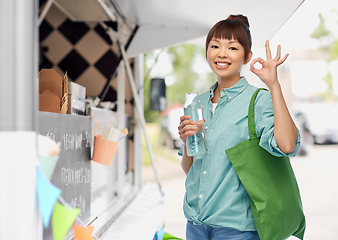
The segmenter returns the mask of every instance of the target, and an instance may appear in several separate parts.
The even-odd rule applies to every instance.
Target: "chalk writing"
[[[55,136],[53,132],[49,132],[45,135],[55,141]]]
[[[79,195],[77,199],[76,197],[71,199],[70,206],[73,208],[80,208],[81,210],[79,216],[83,215],[81,214],[85,212],[86,212],[86,202],[85,198],[80,195],[80,197]]]
[[[64,140],[64,150],[70,149],[74,150],[74,134],[64,134],[63,138]]]
[[[61,170],[61,185],[66,185],[66,186],[74,184],[78,185],[82,183],[90,183],[90,170],[86,168],[81,168],[77,170],[69,168],[66,168],[62,167]]]
[[[82,141],[84,141],[84,146],[86,148],[90,147],[90,134],[86,131],[84,135],[82,133],[64,134],[63,137],[63,144],[64,150],[75,150],[80,149],[83,147],[82,145]]]
[[[88,117],[79,116],[67,114],[58,114],[39,111],[39,125],[37,130],[43,135],[46,135],[57,142],[61,142],[61,151],[52,177],[50,182],[62,191],[61,194],[67,203],[73,207],[81,209],[79,217],[86,222],[90,220],[91,198],[91,183],[92,179],[91,164],[91,154],[93,139],[92,119]],[[48,229],[44,229],[43,238],[46,239],[53,239],[51,224]]]
[[[83,139],[82,133],[78,134],[75,134],[75,149],[81,149],[82,145],[82,137]]]
[[[85,146],[86,148],[90,147],[90,136],[88,132],[86,130],[85,135],[85,136],[83,140],[85,141]]]

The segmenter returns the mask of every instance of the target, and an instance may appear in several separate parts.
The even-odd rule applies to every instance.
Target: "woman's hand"
[[[287,58],[289,54],[286,54],[282,59],[281,56],[281,47],[279,44],[277,48],[277,53],[275,58],[272,58],[270,49],[269,45],[269,41],[266,41],[265,45],[266,53],[266,61],[261,58],[257,58],[253,60],[250,64],[250,70],[260,78],[269,88],[273,86],[278,83],[277,72],[277,67],[283,63]],[[261,64],[263,68],[259,69],[255,69],[254,64],[257,63],[257,62]]]
[[[197,128],[195,124],[196,124],[196,122],[192,120],[188,120],[191,118],[189,115],[184,115],[180,117],[180,124],[178,127],[178,132],[180,136],[180,137],[185,144],[186,142],[186,137],[188,137],[194,135],[196,132]]]
[[[266,41],[266,60],[259,58],[253,60],[250,65],[250,70],[255,74],[267,85],[269,89],[271,94],[273,107],[274,117],[274,136],[278,146],[282,152],[287,153],[292,153],[295,149],[297,141],[298,135],[298,131],[289,112],[282,93],[280,85],[278,81],[277,74],[277,67],[283,63],[289,55],[287,54],[281,59],[281,46],[279,45],[277,49],[276,57],[272,59],[269,45],[269,41]],[[262,65],[262,68],[258,70],[253,65],[258,62]]]
[[[184,115],[180,117],[180,124],[178,127],[178,132],[180,136],[180,137],[184,143],[182,159],[181,164],[182,168],[187,175],[193,163],[193,157],[187,155],[186,142],[186,137],[192,136],[192,135],[196,133],[197,128],[195,124],[196,124],[196,122],[192,120],[189,119],[192,118],[188,115]]]

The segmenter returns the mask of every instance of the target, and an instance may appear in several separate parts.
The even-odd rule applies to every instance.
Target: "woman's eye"
[[[212,45],[211,48],[218,48],[218,46],[216,45]]]
[[[234,47],[230,47],[230,50],[236,50],[238,49]]]

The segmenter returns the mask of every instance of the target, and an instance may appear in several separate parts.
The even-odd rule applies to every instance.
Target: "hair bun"
[[[249,29],[250,25],[249,24],[248,18],[246,16],[239,14],[237,15],[231,15],[225,20],[229,20],[229,19],[234,21],[238,21],[240,22]]]

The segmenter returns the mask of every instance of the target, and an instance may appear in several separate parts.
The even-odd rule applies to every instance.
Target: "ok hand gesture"
[[[266,41],[265,45],[266,53],[266,60],[264,60],[260,57],[253,60],[250,64],[250,70],[260,78],[269,88],[275,84],[278,83],[277,72],[277,67],[283,63],[287,58],[289,54],[286,54],[282,59],[281,56],[281,46],[279,45],[278,44],[276,57],[274,58],[271,57],[271,53],[269,45],[269,41]],[[261,64],[263,68],[259,69],[256,69],[254,65],[257,62]]]

